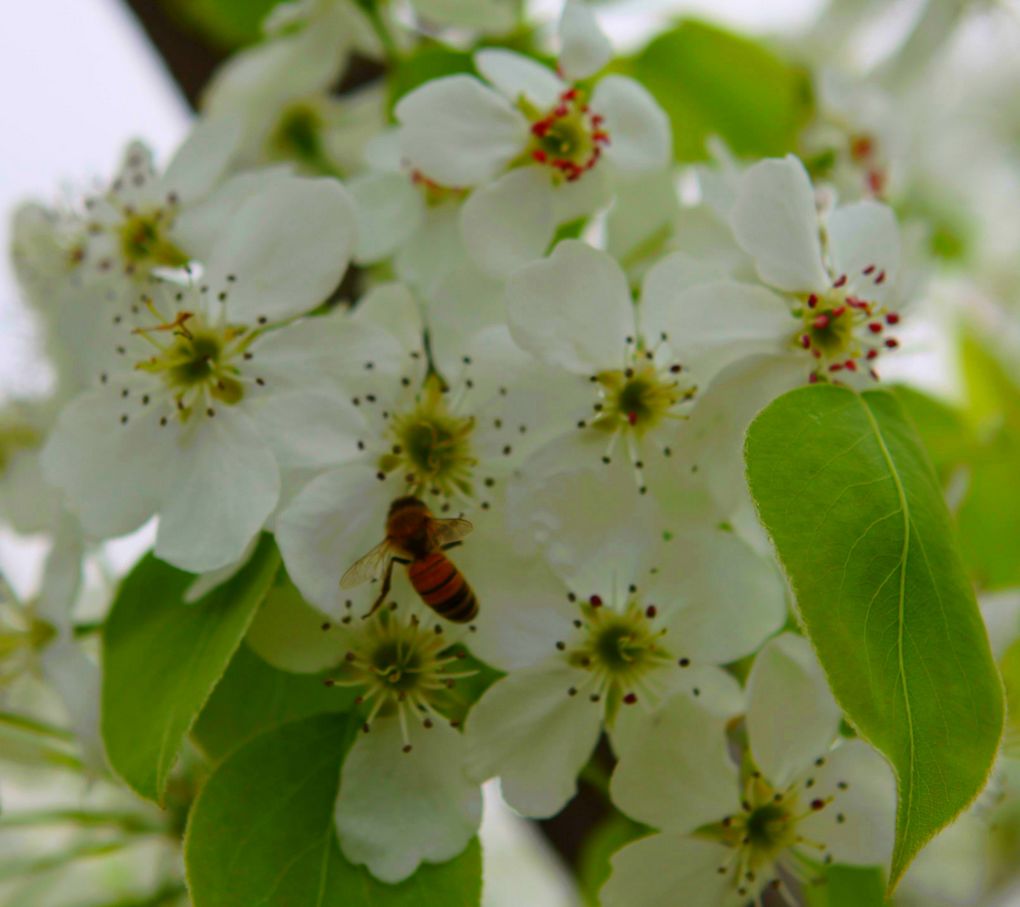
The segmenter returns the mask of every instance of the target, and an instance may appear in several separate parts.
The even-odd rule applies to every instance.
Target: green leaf
[[[890,387],[916,429],[943,485],[947,483],[957,469],[966,464],[974,457],[978,443],[962,411],[949,403],[905,385]]]
[[[1011,755],[1016,757],[1020,756],[1020,637],[1007,648],[1000,662],[1000,666],[1006,692],[1007,704],[1007,727],[1004,748]]]
[[[579,857],[577,875],[579,888],[585,903],[591,907],[598,907],[600,890],[611,874],[610,860],[614,853],[627,844],[649,833],[649,829],[618,812],[613,812],[606,820],[602,822],[586,837]]]
[[[170,14],[181,19],[215,45],[224,49],[232,49],[258,41],[262,37],[261,24],[265,17],[281,0],[163,0],[163,6]]]
[[[232,578],[194,604],[184,603],[184,593],[195,578],[147,555],[123,581],[103,632],[102,734],[111,768],[142,796],[162,803],[168,778],[189,729],[227,667],[278,570],[281,558],[270,536],[263,536],[249,562]]]
[[[358,691],[352,687],[325,687],[322,681],[330,674],[295,674],[279,670],[267,664],[244,643],[238,650],[223,677],[213,692],[192,729],[192,738],[211,760],[218,762],[239,746],[268,729],[302,718],[323,713],[337,713],[349,710]]]
[[[895,396],[882,390],[859,395],[845,388],[827,385],[801,388],[785,394],[762,411],[749,428],[745,452],[750,489],[793,587],[804,628],[813,643],[836,696],[854,727],[889,759],[898,777],[898,808],[890,887],[894,887],[919,849],[974,799],[984,786],[997,751],[1003,724],[1002,688],[974,596],[962,564],[937,478]]]
[[[1016,542],[1020,535],[1020,484],[1017,480],[1020,461],[1020,435],[1002,429],[975,457],[970,465],[970,478],[965,497],[956,512],[963,554],[975,581],[982,590],[991,591],[1010,588],[1020,585],[1020,555]]]
[[[824,877],[818,884],[805,886],[808,907],[886,907],[887,902],[884,896],[885,886],[881,870],[876,867],[861,867],[841,865],[832,865],[826,869]]]
[[[707,158],[706,138],[719,135],[736,154],[751,157],[781,155],[795,148],[799,133],[813,110],[811,85],[806,72],[785,62],[759,44],[719,28],[691,19],[658,36],[632,60],[622,62],[619,70],[643,83],[669,115],[673,126],[675,156],[680,162]]]
[[[461,856],[443,865],[427,865],[406,881],[392,887],[376,880],[363,868],[352,866],[341,856],[334,829],[334,810],[342,762],[361,721],[360,717],[322,715],[284,725],[254,739],[227,757],[208,781],[194,804],[185,843],[185,860],[194,907],[387,907],[478,907],[481,895],[481,855],[476,841]]]

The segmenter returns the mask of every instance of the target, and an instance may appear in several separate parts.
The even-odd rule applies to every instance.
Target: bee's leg
[[[445,551],[462,545],[464,541],[460,540],[456,540],[441,546],[441,550]]]
[[[382,586],[380,592],[369,611],[363,615],[363,620],[372,616],[384,602],[391,588],[392,573],[394,564],[398,562],[404,564],[410,563],[410,561],[404,558],[392,557],[389,561],[385,572],[383,578]]]

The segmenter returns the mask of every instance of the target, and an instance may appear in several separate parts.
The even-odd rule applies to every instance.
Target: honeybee
[[[425,604],[447,620],[464,623],[476,618],[478,606],[475,594],[459,570],[444,552],[460,543],[474,528],[468,520],[436,518],[421,500],[412,495],[393,500],[386,521],[386,538],[352,565],[340,579],[341,588],[351,588],[382,576],[382,587],[366,618],[372,615],[383,603],[390,590],[393,565],[399,563],[406,565],[410,582]]]

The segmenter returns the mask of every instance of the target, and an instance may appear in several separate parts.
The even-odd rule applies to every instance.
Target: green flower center
[[[793,345],[806,351],[816,362],[810,381],[832,380],[838,373],[864,371],[877,378],[873,363],[883,349],[893,349],[899,346],[897,339],[889,335],[887,329],[899,323],[899,316],[878,303],[860,298],[846,290],[847,278],[841,275],[834,283],[832,290],[825,294],[809,294],[793,314],[802,321],[792,340]],[[884,282],[885,274],[870,267],[864,274],[878,284]]]
[[[472,474],[477,461],[472,452],[471,438],[475,423],[473,418],[457,416],[450,411],[447,396],[439,379],[433,375],[427,379],[416,406],[410,411],[395,415],[391,422],[390,433],[393,443],[390,451],[380,459],[380,468],[384,474],[399,470],[404,472],[412,494],[418,495],[428,489],[448,497],[458,493],[469,496],[473,495]]]
[[[246,394],[239,363],[251,338],[244,328],[227,325],[214,325],[199,314],[183,311],[171,322],[163,322],[148,328],[137,328],[134,333],[145,338],[157,349],[151,357],[136,364],[136,368],[161,377],[175,401],[179,417],[185,421],[199,404],[208,404],[212,401],[232,405],[239,403]],[[146,302],[152,312],[159,317],[151,302]],[[161,339],[169,334],[169,341]]]
[[[531,123],[531,141],[523,160],[552,169],[556,181],[575,181],[597,164],[603,149],[609,142],[609,136],[603,127],[603,118],[590,110],[583,92],[575,87],[563,92],[551,110],[541,111],[523,96],[517,104]]]
[[[119,235],[121,252],[129,270],[146,273],[154,267],[179,267],[185,265],[189,259],[168,237],[168,229],[172,220],[172,214],[166,209],[159,208],[148,212],[129,213],[119,227]]]
[[[317,164],[323,160],[322,131],[325,124],[321,113],[313,106],[304,102],[299,102],[286,107],[268,138],[268,148],[271,157],[288,159],[295,158],[306,163]]]
[[[594,691],[589,694],[592,701],[606,700],[606,721],[611,724],[621,703],[631,704],[637,701],[637,690],[649,692],[654,674],[676,662],[660,642],[665,629],[655,626],[656,608],[652,606],[644,607],[635,599],[629,600],[623,610],[605,607],[598,595],[581,604],[582,619],[578,622],[582,640],[569,649],[564,643],[557,643],[557,648],[565,651],[569,664],[590,671]],[[572,687],[571,696],[580,692]]]
[[[600,372],[594,379],[598,385],[600,400],[596,407],[597,414],[590,424],[594,427],[611,431],[629,429],[639,436],[658,426],[666,419],[676,405],[692,398],[695,389],[682,386],[678,378],[680,367],[675,365],[666,370],[657,369],[650,361],[632,368]]]
[[[401,723],[405,752],[411,751],[407,727],[416,722],[430,729],[435,720],[445,719],[457,706],[450,693],[458,680],[472,675],[474,671],[455,671],[450,668],[464,657],[464,653],[451,651],[447,639],[432,626],[425,627],[413,614],[405,619],[384,608],[359,627],[337,677],[327,684],[362,688],[354,704],[369,706],[363,729],[367,732],[377,717],[396,716]]]

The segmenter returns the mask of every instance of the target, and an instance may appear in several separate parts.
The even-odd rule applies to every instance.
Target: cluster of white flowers
[[[0,604],[0,687],[39,659],[85,734],[95,734],[95,666],[76,649],[69,617],[83,551],[158,519],[155,556],[198,577],[195,596],[238,572],[265,531],[275,536],[289,580],[317,615],[310,621],[275,598],[256,617],[251,645],[265,661],[293,672],[330,671],[331,685],[355,687],[364,728],[343,764],[335,823],[343,855],[389,883],[459,854],[479,829],[482,782],[499,777],[504,800],[525,817],[549,817],[563,809],[604,734],[614,758],[609,793],[617,809],[655,831],[618,852],[601,898],[606,907],[736,907],[815,877],[827,861],[880,866],[889,859],[895,798],[889,768],[865,742],[849,737],[809,644],[793,630],[787,588],[754,517],[742,474],[741,438],[755,412],[782,392],[807,383],[874,384],[916,290],[893,211],[880,201],[872,149],[858,148],[858,181],[817,187],[796,156],[677,169],[670,119],[641,83],[613,70],[611,45],[583,0],[565,2],[552,65],[494,46],[474,53],[472,73],[442,75],[392,100],[374,85],[341,95],[330,93],[353,53],[382,58],[392,37],[350,0],[305,0],[276,9],[263,42],[235,56],[215,77],[193,132],[163,171],[141,143],[130,146],[109,186],[62,209],[26,204],[15,215],[13,255],[26,300],[39,314],[58,382],[51,401],[8,408],[0,422],[0,508],[15,529],[57,534],[47,588],[39,605]],[[438,23],[499,34],[514,22],[507,3],[416,0],[417,13]],[[422,517],[417,536],[393,528],[405,509]]]

